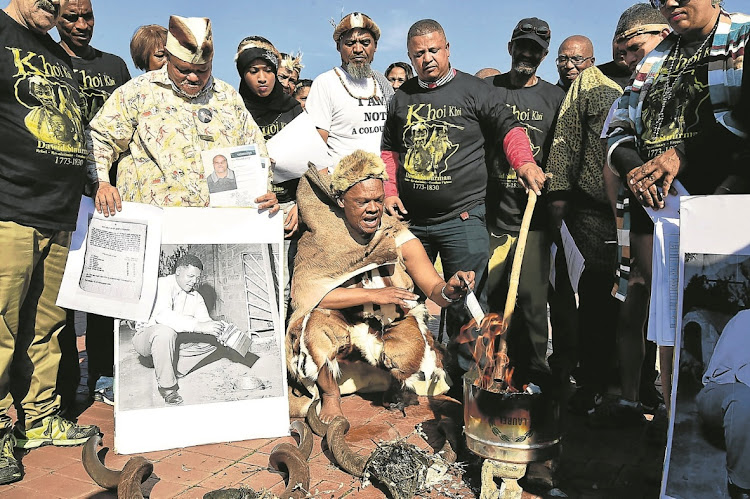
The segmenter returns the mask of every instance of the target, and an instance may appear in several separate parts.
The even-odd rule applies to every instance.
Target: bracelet
[[[445,284],[441,289],[440,293],[442,298],[449,303],[454,303],[459,300],[455,299],[451,299],[446,296],[445,291],[447,284]]]

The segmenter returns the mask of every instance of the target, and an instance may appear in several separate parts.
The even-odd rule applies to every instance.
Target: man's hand
[[[565,217],[568,212],[568,202],[564,200],[556,200],[549,203],[548,208],[550,223],[550,233],[555,244],[560,248],[562,244],[561,235],[561,227]]]
[[[278,201],[276,195],[272,192],[267,192],[266,194],[255,199],[255,203],[258,203],[258,211],[268,210],[269,215],[273,215],[279,211],[279,206]]]
[[[118,212],[122,210],[122,205],[120,195],[116,187],[107,182],[99,181],[94,197],[95,201],[95,207],[98,212],[106,217],[113,216]]]
[[[541,196],[541,189],[543,188],[546,181],[546,175],[540,167],[534,163],[525,163],[516,170],[517,176],[522,185],[526,189],[526,193],[530,189],[534,191],[539,196]]]
[[[397,217],[399,220],[403,220],[403,216],[409,212],[405,208],[402,202],[398,196],[388,196],[384,202],[385,210],[389,215]]]
[[[196,325],[195,332],[202,333],[218,337],[221,333],[223,329],[223,324],[219,321],[208,321],[204,322],[201,322]]]
[[[288,212],[285,218],[284,226],[285,238],[289,239],[297,232],[298,226],[298,208],[296,203]]]
[[[472,271],[458,271],[447,281],[443,290],[446,297],[454,301],[461,299],[467,294],[469,290],[474,288],[475,273]]]
[[[413,304],[406,303],[409,301],[414,301],[418,299],[419,296],[403,288],[395,287],[388,287],[384,288],[374,289],[369,290],[372,304],[382,305],[395,304],[407,310],[413,308]]]
[[[658,209],[664,207],[664,199],[670,191],[674,179],[685,164],[684,157],[673,147],[653,159],[627,173],[627,185],[642,205]]]

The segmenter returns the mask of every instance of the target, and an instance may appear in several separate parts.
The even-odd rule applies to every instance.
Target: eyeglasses
[[[540,26],[535,26],[529,23],[516,27],[516,31],[520,31],[525,33],[529,33],[533,32],[542,37],[546,37],[550,35],[550,30],[548,27]]]
[[[593,59],[593,57],[589,57],[575,56],[569,57],[565,55],[561,55],[556,58],[557,66],[565,66],[570,61],[575,67],[579,67],[583,65],[587,60]]]
[[[666,7],[668,0],[650,0],[651,5],[654,9],[658,9]]]

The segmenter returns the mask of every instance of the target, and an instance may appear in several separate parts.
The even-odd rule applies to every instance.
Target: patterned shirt
[[[99,180],[109,182],[109,168],[119,158],[117,186],[123,200],[164,206],[209,206],[209,193],[200,153],[204,150],[256,143],[261,156],[268,157],[265,142],[259,128],[248,112],[239,94],[226,83],[215,79],[196,97],[191,99],[177,94],[164,66],[161,70],[146,73],[132,80],[115,91],[89,125],[89,170],[95,169]]]

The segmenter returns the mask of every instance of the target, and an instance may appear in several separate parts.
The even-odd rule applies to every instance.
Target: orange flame
[[[510,367],[510,360],[507,355],[507,347],[505,337],[508,324],[504,323],[500,314],[490,313],[485,316],[478,328],[474,319],[462,327],[457,340],[459,344],[475,342],[473,356],[478,372],[478,376],[474,384],[482,389],[487,390],[497,382],[500,391],[519,391],[512,387],[513,368]]]

